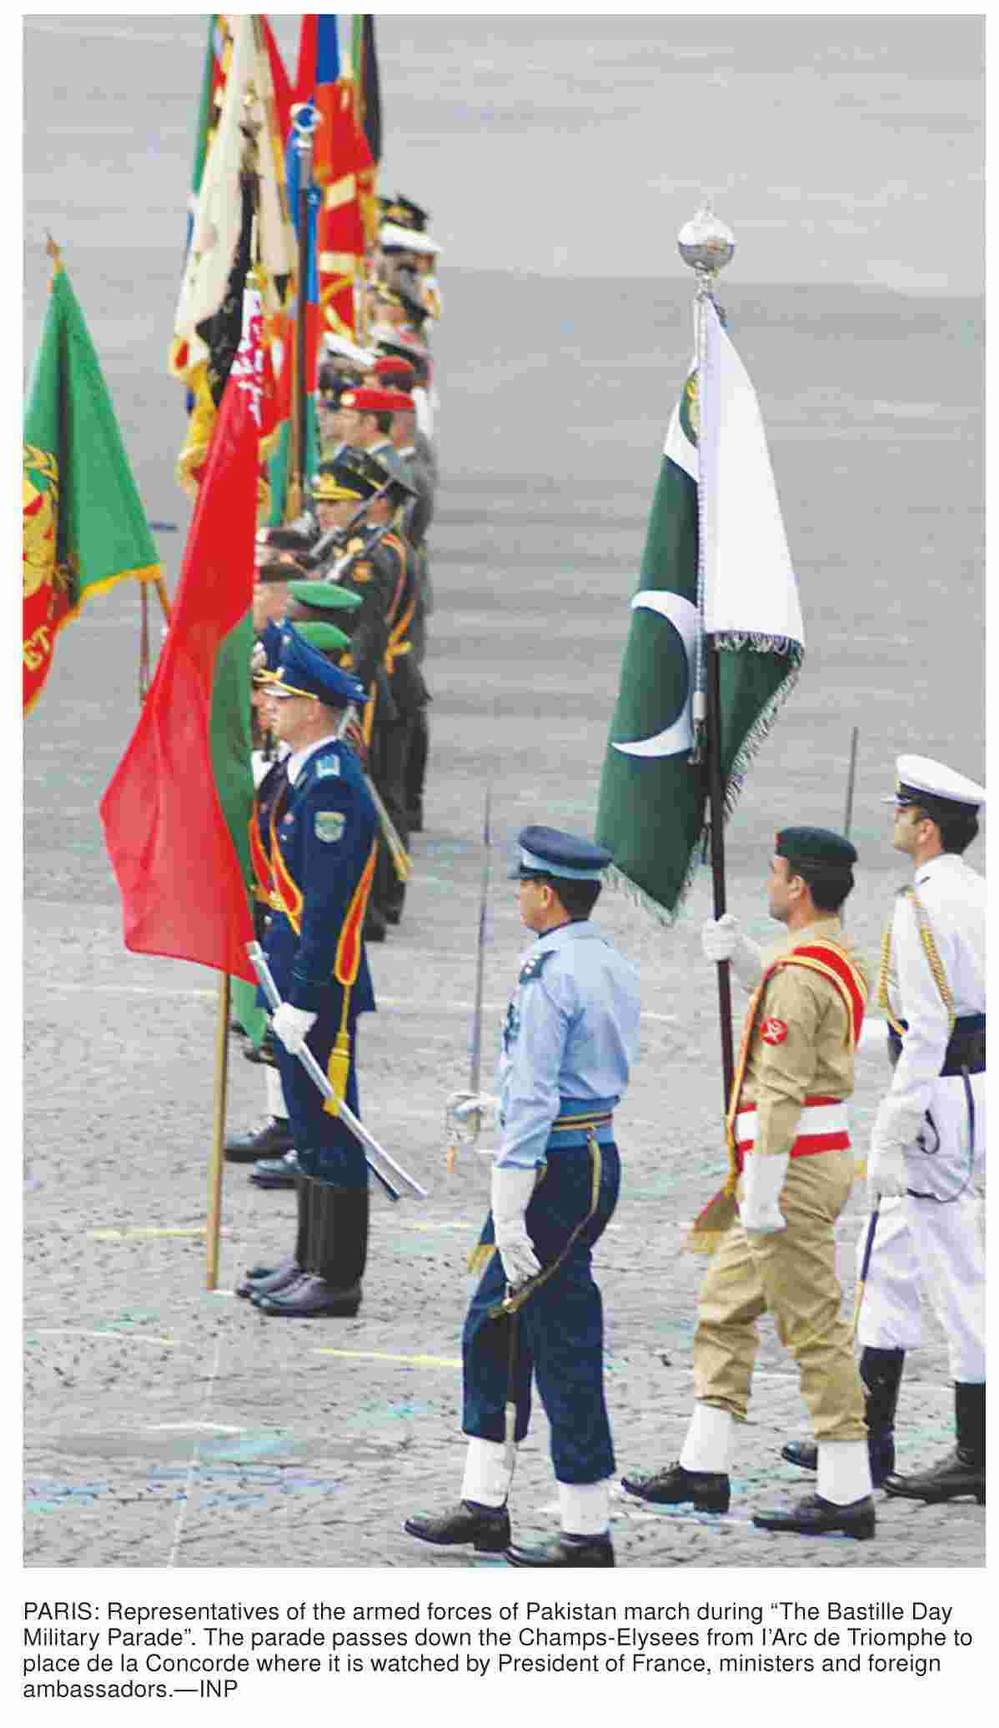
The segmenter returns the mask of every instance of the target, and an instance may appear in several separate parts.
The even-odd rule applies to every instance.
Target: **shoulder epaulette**
[[[545,964],[555,950],[549,949],[532,956],[523,965],[518,976],[518,984],[528,983],[540,976]]]
[[[338,756],[322,756],[315,764],[315,775],[316,779],[339,776],[341,772],[341,764]]]

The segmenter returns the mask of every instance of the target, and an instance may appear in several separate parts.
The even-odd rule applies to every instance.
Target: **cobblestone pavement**
[[[361,1097],[373,1131],[431,1190],[427,1203],[375,1201],[364,1305],[355,1321],[267,1322],[230,1294],[242,1268],[291,1244],[292,1196],[255,1192],[241,1168],[226,1168],[221,1290],[204,1292],[204,1222],[216,982],[199,968],[126,954],[95,808],[135,719],[138,600],[129,588],[97,601],[57,644],[55,673],[26,733],[26,1560],[30,1566],[464,1567],[467,1558],[427,1550],[401,1534],[405,1514],[454,1499],[460,1476],[458,1336],[468,1288],[463,1264],[487,1202],[488,1162],[467,1151],[450,1177],[443,1166],[443,1097],[466,1076],[484,785],[491,782],[497,839],[487,972],[487,1040],[495,1036],[523,937],[499,857],[526,820],[589,827],[659,447],[688,353],[688,287],[452,273],[440,338],[442,485],[433,536],[432,754],[426,823],[402,927],[371,955],[380,1009],[361,1028]],[[896,751],[917,746],[978,771],[981,741],[980,566],[979,329],[975,305],[816,289],[806,298],[744,286],[734,264],[725,291],[731,327],[761,391],[810,641],[804,677],[755,765],[728,834],[730,903],[763,935],[762,882],[772,829],[784,821],[841,823],[850,726],[861,727],[854,833],[863,858],[850,931],[871,956],[900,867],[888,846],[880,797]],[[643,1056],[618,1121],[625,1173],[621,1204],[596,1257],[607,1311],[609,1403],[621,1469],[675,1457],[690,1401],[691,1338],[700,1263],[681,1252],[683,1225],[716,1187],[723,1165],[715,989],[696,935],[709,903],[703,872],[676,929],[661,933],[620,897],[605,896],[600,919],[643,969]],[[770,1538],[751,1527],[751,1509],[803,1486],[777,1456],[781,1439],[806,1427],[793,1368],[765,1323],[751,1418],[741,1435],[732,1511],[725,1519],[613,1505],[618,1562],[632,1567],[981,1566],[985,1510],[883,1502],[874,1543]],[[139,228],[108,249],[98,330],[149,515],[178,523],[160,539],[174,576],[185,518],[171,479],[181,408],[162,366],[176,284],[177,248],[147,253],[141,318],[133,303]],[[942,1340],[932,1323],[907,1365],[899,1422],[902,1461],[918,1467],[949,1444],[951,1399]],[[555,1526],[544,1417],[538,1409],[513,1492],[518,1535]],[[229,1123],[246,1126],[263,1116],[261,1072],[233,1053]],[[861,1069],[853,1121],[862,1148],[884,1073],[874,1058]],[[99,239],[77,238],[81,298],[90,309]],[[861,1190],[841,1230],[843,1288],[851,1289]]]

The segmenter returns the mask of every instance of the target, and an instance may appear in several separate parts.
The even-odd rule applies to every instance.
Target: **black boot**
[[[520,1567],[551,1568],[605,1568],[615,1566],[614,1551],[609,1534],[585,1536],[564,1532],[548,1542],[530,1547],[508,1546],[505,1557],[510,1565]]]
[[[693,1504],[698,1510],[717,1513],[728,1512],[730,1497],[730,1478],[724,1473],[687,1471],[679,1462],[675,1462],[655,1473],[622,1478],[622,1487],[631,1495],[652,1504],[663,1505]]]
[[[884,1481],[886,1494],[937,1503],[972,1495],[979,1505],[985,1505],[985,1383],[955,1383],[956,1450],[927,1470],[910,1476],[892,1474]]]
[[[224,1153],[226,1161],[237,1162],[255,1162],[258,1158],[282,1156],[294,1146],[288,1119],[272,1117],[261,1127],[248,1134],[231,1136],[225,1143]]]
[[[265,1189],[294,1188],[299,1171],[297,1152],[294,1148],[281,1158],[258,1160],[249,1176],[249,1181],[259,1188]]]
[[[905,1357],[903,1349],[880,1349],[869,1347],[862,1352],[858,1367],[865,1389],[865,1418],[868,1430],[868,1448],[873,1487],[881,1487],[895,1466],[894,1422]],[[781,1449],[781,1457],[798,1467],[813,1472],[817,1470],[817,1444],[810,1440],[786,1442]]]
[[[248,1297],[255,1302],[257,1297],[286,1289],[302,1278],[306,1270],[313,1210],[312,1182],[300,1174],[297,1180],[297,1218],[296,1239],[293,1254],[277,1265],[251,1268],[235,1291],[238,1296]]]
[[[471,1544],[477,1552],[503,1553],[508,1547],[511,1537],[510,1521],[506,1507],[490,1508],[469,1500],[463,1500],[455,1509],[442,1515],[415,1516],[405,1520],[403,1528],[409,1534],[433,1545],[449,1546]]]
[[[839,1505],[813,1494],[805,1498],[792,1507],[760,1512],[753,1515],[753,1523],[756,1527],[778,1533],[794,1533],[806,1535],[844,1534],[859,1540],[866,1540],[874,1537],[876,1516],[874,1500],[868,1496],[847,1505]]]
[[[276,1317],[303,1318],[322,1316],[354,1317],[359,1309],[361,1298],[361,1281],[366,1263],[369,1205],[368,1191],[338,1187],[323,1183],[315,1183],[315,1219],[308,1262],[309,1278],[272,1296],[261,1296],[255,1303],[259,1311]]]

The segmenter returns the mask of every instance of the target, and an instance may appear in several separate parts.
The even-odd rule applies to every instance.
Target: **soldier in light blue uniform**
[[[497,1114],[502,1139],[492,1172],[491,1207],[472,1266],[486,1264],[463,1330],[463,1425],[469,1444],[460,1506],[442,1516],[409,1518],[406,1531],[431,1543],[505,1552],[511,1565],[604,1567],[615,1564],[609,1533],[609,1482],[615,1461],[604,1398],[601,1296],[591,1272],[591,1249],[612,1216],[618,1195],[620,1169],[612,1113],[624,1091],[637,1049],[639,1006],[637,975],[589,918],[611,855],[601,847],[550,828],[531,826],[520,833],[519,894],[521,917],[538,939],[524,957],[503,1026],[497,1099],[461,1093],[451,1102],[459,1119]],[[517,1443],[528,1429],[532,1377],[550,1420],[552,1458],[559,1491],[562,1531],[557,1540],[535,1548],[511,1547],[507,1501]]]

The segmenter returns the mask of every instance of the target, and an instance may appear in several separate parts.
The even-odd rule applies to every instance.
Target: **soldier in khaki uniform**
[[[624,1479],[627,1492],[657,1504],[689,1504],[722,1513],[729,1505],[729,1469],[734,1422],[747,1416],[759,1317],[768,1311],[796,1363],[819,1448],[818,1493],[790,1509],[756,1514],[753,1521],[761,1528],[815,1534],[838,1531],[864,1540],[873,1535],[875,1522],[864,1418],[864,1398],[835,1269],[835,1225],[851,1190],[853,1167],[845,1104],[854,1087],[854,1052],[868,993],[856,955],[847,947],[838,911],[853,885],[854,849],[842,836],[821,829],[791,828],[778,833],[767,886],[770,915],[787,927],[787,939],[764,960],[731,918],[707,925],[703,942],[709,959],[732,960],[740,981],[755,985],[746,1018],[728,1118],[732,1170],[723,1195],[737,1198],[738,1217],[729,1216],[700,1293],[694,1348],[695,1406],[679,1461],[651,1475]]]

